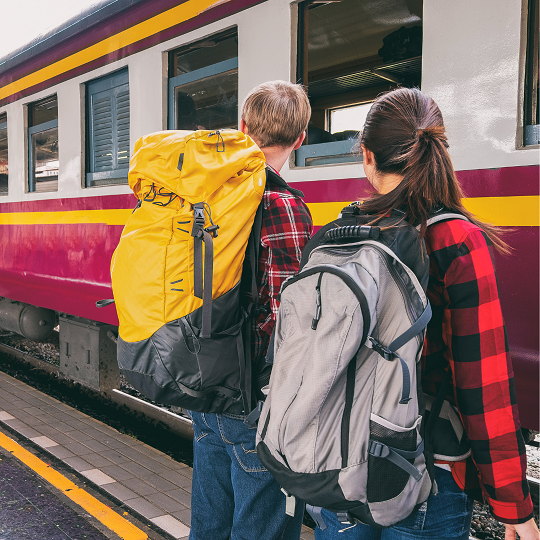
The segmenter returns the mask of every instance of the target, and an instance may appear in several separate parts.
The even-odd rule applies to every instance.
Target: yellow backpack
[[[111,263],[112,286],[119,320],[118,361],[122,372],[137,389],[154,401],[204,412],[222,412],[238,401],[247,412],[251,409],[250,382],[250,363],[245,353],[244,337],[248,311],[241,305],[240,280],[248,239],[256,252],[259,244],[255,231],[260,235],[260,204],[265,187],[266,177],[264,154],[249,137],[236,130],[220,131],[167,131],[150,134],[138,140],[130,163],[129,184],[140,201],[126,224]],[[252,227],[257,213],[259,225]]]

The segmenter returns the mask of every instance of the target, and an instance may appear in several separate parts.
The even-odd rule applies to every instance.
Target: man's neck
[[[266,162],[272,168],[278,173],[280,172],[283,166],[289,157],[291,152],[291,148],[286,148],[279,146],[269,146],[261,149],[265,156]]]

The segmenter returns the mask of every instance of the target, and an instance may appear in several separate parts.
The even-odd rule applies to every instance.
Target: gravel
[[[158,422],[148,421],[143,414],[130,411],[127,407],[115,405],[98,394],[79,385],[41,372],[11,358],[0,358],[0,369],[34,387],[108,424],[122,432],[135,437],[160,450],[177,460],[192,466],[192,451],[191,442],[172,434],[167,426]],[[10,346],[57,366],[59,362],[58,332],[54,332],[47,341],[40,343],[34,342],[13,334],[0,334],[0,343]],[[491,517],[488,506],[475,502],[471,527],[471,536],[480,540],[504,540],[504,526]],[[527,445],[528,476],[540,479],[540,448]],[[122,378],[120,390],[142,399],[149,401]],[[535,518],[538,525],[538,496],[536,496]],[[175,407],[167,407],[177,413],[182,411]],[[540,442],[540,435],[536,435],[536,440]]]
[[[36,368],[11,356],[1,353],[0,358],[0,370],[98,420],[163,452],[179,462],[192,466],[192,442],[172,432],[169,426],[159,421],[149,419],[146,415],[112,402],[100,394],[81,385]],[[0,342],[30,354],[42,360],[58,365],[58,337],[53,335],[45,344],[34,343],[16,336],[8,336],[0,337]]]

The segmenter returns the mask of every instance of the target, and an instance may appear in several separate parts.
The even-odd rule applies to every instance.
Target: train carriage
[[[354,143],[371,102],[381,92],[401,85],[419,87],[438,102],[447,126],[451,155],[466,196],[465,205],[482,220],[511,229],[506,238],[514,250],[512,256],[496,257],[500,291],[514,365],[522,425],[538,431],[539,228],[538,0],[456,0],[452,2],[413,0],[115,0],[99,4],[0,61],[0,298],[0,324],[30,305],[61,314],[63,323],[118,325],[114,307],[98,309],[95,301],[111,297],[109,263],[125,222],[137,201],[126,183],[130,152],[139,136],[164,129],[221,129],[238,127],[239,105],[252,87],[267,80],[286,79],[306,85],[313,110],[307,140],[284,167],[283,174],[288,182],[303,191],[317,227],[333,219],[344,205],[367,194],[369,187]],[[67,368],[70,355],[61,331],[61,356]],[[33,324],[44,322],[39,313]]]

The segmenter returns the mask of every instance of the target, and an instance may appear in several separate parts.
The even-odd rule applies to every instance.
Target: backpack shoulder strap
[[[305,194],[300,190],[290,187],[285,180],[271,168],[267,164],[266,170],[267,182],[267,186],[269,182],[276,184],[278,186],[283,188],[288,191],[291,195],[303,198]]]
[[[467,217],[461,214],[455,212],[447,211],[443,209],[433,214],[429,217],[428,216],[427,225],[428,227],[436,223],[449,220],[458,219],[466,221],[471,221]],[[420,228],[420,226],[417,226],[418,231]]]

